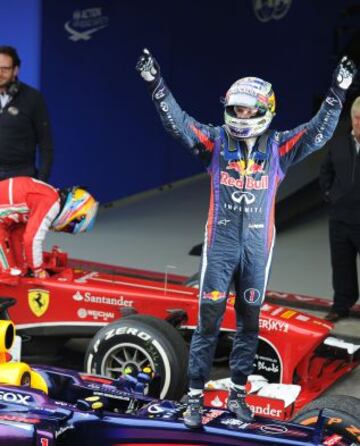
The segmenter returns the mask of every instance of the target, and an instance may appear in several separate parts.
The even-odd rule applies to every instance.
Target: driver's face
[[[241,106],[234,106],[234,112],[237,118],[241,118],[245,119],[253,117],[257,114],[258,111],[257,108],[253,108]]]
[[[11,57],[6,54],[1,54],[0,52],[0,91],[3,91],[8,85],[9,84],[14,81],[18,73],[18,67],[13,66],[13,61]]]

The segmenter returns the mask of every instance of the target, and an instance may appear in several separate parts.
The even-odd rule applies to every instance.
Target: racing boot
[[[253,419],[253,414],[249,407],[245,401],[246,394],[245,389],[241,389],[237,390],[232,388],[230,391],[227,403],[228,410],[232,412],[236,415],[237,419],[246,422],[251,422]]]
[[[183,417],[185,426],[192,429],[196,429],[201,427],[202,425],[203,398],[202,394],[194,396],[188,396],[186,411],[183,413]]]

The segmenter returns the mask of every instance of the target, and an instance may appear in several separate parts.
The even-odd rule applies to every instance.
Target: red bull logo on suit
[[[226,171],[221,171],[221,175],[220,182],[223,185],[230,187],[234,187],[239,189],[254,190],[261,190],[268,189],[268,175],[262,175],[260,179],[255,179],[249,176],[242,176],[238,179],[231,177]]]
[[[226,169],[229,170],[234,170],[241,174],[246,176],[258,173],[265,173],[265,171],[262,164],[257,163],[255,160],[251,159],[246,161],[244,160],[229,161],[227,166]]]

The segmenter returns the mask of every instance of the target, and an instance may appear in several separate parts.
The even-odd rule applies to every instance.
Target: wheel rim
[[[118,378],[122,374],[130,373],[134,376],[145,367],[149,367],[155,372],[155,365],[149,353],[139,345],[131,343],[123,343],[123,344],[115,346],[107,352],[103,359],[101,367],[101,373],[114,379]]]

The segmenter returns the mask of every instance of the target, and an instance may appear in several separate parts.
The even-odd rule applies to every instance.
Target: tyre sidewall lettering
[[[135,342],[146,350],[154,363],[155,370],[164,380],[164,389],[161,393],[163,398],[170,384],[170,376],[172,372],[172,361],[168,359],[168,355],[166,351],[166,347],[161,345],[154,337],[144,330],[133,327],[125,327],[108,329],[97,341],[94,345],[92,350],[93,354],[91,364],[91,373],[102,373],[104,357],[101,353],[108,350],[111,345],[113,346],[117,344],[134,341],[134,338],[138,339]],[[117,337],[121,337],[121,340],[117,341]]]
[[[360,427],[356,423],[352,423],[351,420],[346,420],[347,417],[343,417],[342,418],[340,414],[338,417],[332,417],[327,420],[325,424],[326,428],[330,429],[333,432],[342,435],[347,435],[353,440],[360,442]],[[300,425],[301,424],[308,426],[314,425],[317,418],[319,414],[315,414],[307,417],[300,421]]]

